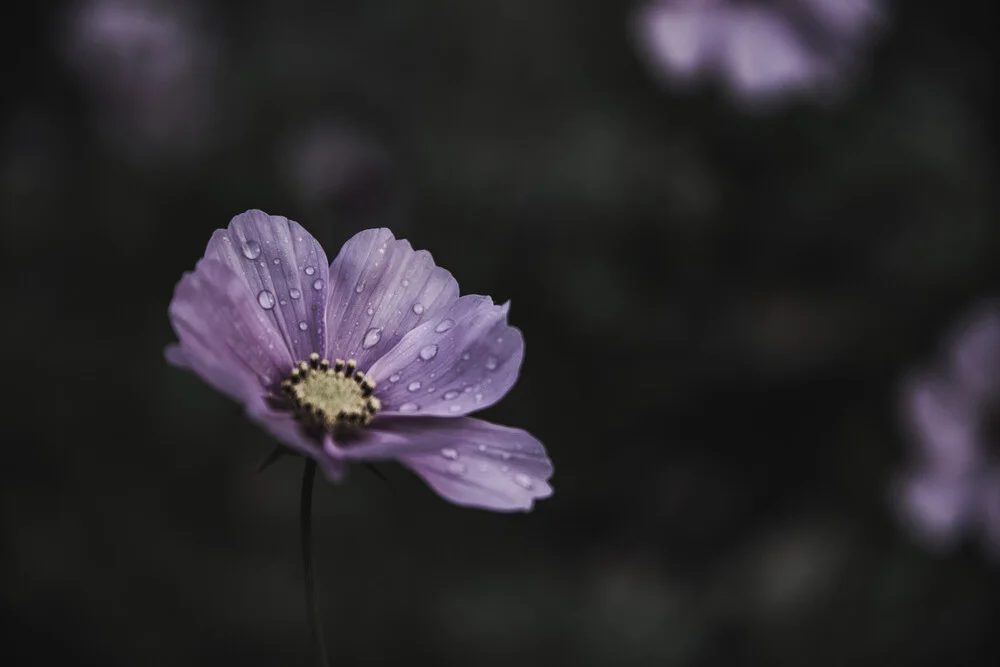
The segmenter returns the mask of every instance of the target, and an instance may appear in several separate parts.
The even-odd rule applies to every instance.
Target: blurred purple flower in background
[[[79,73],[92,97],[96,115],[109,142],[115,149],[144,159],[186,155],[199,148],[207,133],[212,103],[212,80],[216,63],[212,50],[187,3],[146,0],[80,0],[66,15],[66,56],[72,68]]]
[[[901,517],[925,545],[937,549],[947,549],[968,534],[981,534],[988,545],[1000,555],[1000,463],[990,451],[996,433],[991,432],[1000,401],[1000,304],[990,303],[981,307],[959,327],[949,342],[947,356],[928,372],[917,374],[905,382],[901,394],[902,415],[907,432],[915,447],[913,460],[894,489],[894,500]]]
[[[359,223],[369,219],[376,219],[395,203],[397,185],[390,155],[375,139],[348,123],[329,118],[298,127],[287,135],[278,150],[278,163],[281,167],[281,176],[300,204],[309,210],[320,211],[330,210],[340,219],[346,218]]]
[[[878,0],[651,0],[635,14],[633,29],[638,48],[655,69],[671,83],[680,84],[707,76],[721,77],[738,99],[747,102],[768,102],[796,93],[816,93],[833,90],[841,82],[881,16]]]
[[[535,500],[549,496],[552,466],[541,443],[527,432],[466,417],[499,401],[515,383],[524,354],[523,334],[506,323],[509,304],[498,306],[488,296],[460,295],[458,285],[449,272],[435,265],[428,251],[416,251],[386,229],[369,229],[351,237],[329,267],[323,247],[295,221],[253,210],[235,217],[226,230],[216,230],[201,261],[178,284],[168,312],[180,343],[167,348],[168,361],[194,371],[212,386],[245,405],[248,415],[291,449],[318,462],[330,480],[341,480],[348,462],[395,460],[412,469],[443,497],[457,504],[503,511],[531,509]]]

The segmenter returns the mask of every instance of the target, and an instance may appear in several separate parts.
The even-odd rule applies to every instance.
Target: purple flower
[[[989,450],[994,435],[990,430],[1000,401],[1000,305],[991,303],[982,307],[958,328],[949,343],[947,356],[933,368],[913,376],[904,383],[901,398],[902,415],[907,432],[915,447],[913,460],[896,485],[894,497],[900,515],[920,540],[934,548],[948,548],[969,532],[980,534],[991,548],[1000,552],[1000,463]]]
[[[329,266],[323,248],[302,226],[285,218],[252,210],[235,217],[227,229],[214,232],[202,260],[179,281],[168,312],[180,342],[165,351],[170,362],[192,370],[212,386],[245,405],[248,416],[290,448],[317,461],[330,480],[340,481],[349,462],[396,460],[420,475],[438,494],[457,504],[506,511],[531,509],[535,499],[549,497],[552,466],[540,441],[524,431],[473,419],[466,415],[498,402],[515,383],[525,350],[522,333],[506,323],[509,304],[495,305],[488,296],[459,295],[458,284],[449,272],[435,265],[428,251],[416,251],[386,229],[368,229],[352,237]]]
[[[816,91],[842,79],[854,56],[881,15],[877,0],[652,0],[636,13],[635,34],[640,50],[670,82],[685,83],[710,73],[723,79],[741,100],[758,102],[772,100],[797,91]]]

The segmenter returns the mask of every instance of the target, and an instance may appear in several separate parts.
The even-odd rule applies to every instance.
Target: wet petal
[[[281,216],[270,216],[260,210],[251,210],[233,218],[228,228],[217,230],[208,244],[205,257],[217,257],[240,276],[256,307],[280,333],[294,360],[304,360],[314,351],[325,357],[325,305],[327,300],[328,272],[326,255],[319,243],[300,225]]]
[[[278,381],[288,370],[293,362],[279,334],[246,289],[244,281],[226,265],[214,259],[200,260],[195,270],[184,275],[178,284],[169,308],[170,319],[180,342],[180,350],[168,350],[168,360],[190,368],[215,387],[238,400],[246,401],[255,396],[265,393],[266,387]]]
[[[491,298],[477,295],[466,295],[456,301],[436,319],[425,323],[407,335],[371,367],[369,374],[376,383],[376,394],[382,402],[384,414],[398,413],[456,417],[485,408],[501,399],[516,381],[524,353],[524,338],[519,330],[507,324],[508,303],[501,306],[494,305]]]
[[[367,370],[371,363],[393,347],[406,333],[422,323],[434,318],[458,298],[458,284],[449,272],[435,265],[429,251],[413,251],[407,240],[396,240],[388,229],[370,229],[355,235],[342,248],[330,268],[330,278],[333,283],[327,310],[329,357],[357,359],[359,368]]]
[[[530,510],[535,500],[551,496],[552,489],[548,481],[554,470],[542,443],[525,431],[470,418],[459,419],[411,418],[394,417],[378,419],[368,428],[358,433],[355,441],[329,445],[331,456],[354,461],[398,460],[422,477],[441,496],[456,504],[500,511]]]
[[[943,470],[958,471],[970,471],[978,466],[982,456],[982,452],[979,440],[979,415],[977,409],[946,379],[939,376],[924,375],[911,379],[904,385],[902,393],[902,410],[905,424],[919,445],[922,457],[928,464]]]

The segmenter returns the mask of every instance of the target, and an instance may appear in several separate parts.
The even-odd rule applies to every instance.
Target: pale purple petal
[[[396,240],[388,229],[370,229],[355,235],[342,248],[330,268],[330,279],[333,283],[327,310],[328,334],[327,351],[331,358],[357,359],[359,369],[365,370],[413,328],[433,318],[456,301],[459,291],[458,284],[449,272],[435,265],[428,251],[414,251],[406,240]]]
[[[734,87],[740,92],[748,96],[756,95],[767,96],[806,86],[820,75],[820,65],[782,17],[776,13],[752,8],[740,11],[733,10],[726,14],[726,36],[721,54],[722,64]]]
[[[368,428],[358,433],[355,441],[328,445],[328,452],[333,457],[357,461],[398,460],[422,477],[438,494],[457,504],[501,511],[530,510],[536,499],[547,498],[553,491],[547,480],[552,476],[553,467],[542,444],[527,432],[470,418],[461,419],[407,418],[397,417],[377,420]]]
[[[957,381],[961,383],[972,402],[979,401],[997,392],[1000,387],[1000,307],[995,303],[988,303],[973,313],[958,331],[950,347],[951,365]]]
[[[968,526],[973,516],[975,495],[975,489],[968,477],[944,475],[931,470],[916,473],[905,478],[900,485],[896,499],[898,512],[903,520],[920,540],[932,547],[943,549],[951,546]]]
[[[248,291],[243,280],[226,265],[215,259],[204,259],[199,262],[195,270],[184,275],[178,284],[169,308],[170,319],[180,342],[181,351],[168,352],[168,359],[174,362],[180,361],[222,391],[239,400],[264,392],[263,388],[277,382],[290,367],[293,361],[279,334]]]
[[[830,30],[849,40],[859,36],[876,23],[882,14],[881,9],[874,0],[799,0],[809,7],[816,16],[818,21],[822,22]]]
[[[719,27],[718,17],[701,7],[691,6],[670,6],[665,3],[652,3],[639,9],[636,15],[638,39],[642,47],[656,65],[667,70],[675,77],[683,79],[696,75],[714,58],[719,47]]]
[[[501,306],[494,305],[489,297],[468,295],[460,298],[434,320],[425,323],[407,335],[371,367],[369,374],[377,383],[376,394],[382,402],[384,415],[396,413],[456,417],[485,408],[501,399],[516,381],[524,353],[524,338],[519,330],[507,324],[508,303]]]
[[[904,421],[920,447],[920,454],[924,462],[944,470],[965,472],[975,469],[979,464],[981,457],[981,444],[979,440],[979,413],[945,377],[924,375],[912,379],[905,383],[901,394]]]
[[[326,255],[319,243],[300,225],[281,216],[271,216],[259,210],[250,210],[233,218],[228,229],[215,231],[206,250],[206,257],[215,257],[227,264],[240,276],[259,313],[279,332],[294,361],[306,359],[313,351],[325,357],[325,312],[328,284],[328,271]]]
[[[337,483],[342,480],[346,472],[346,466],[343,459],[331,457],[325,454],[323,445],[319,439],[306,433],[290,412],[270,409],[263,400],[247,406],[248,416],[281,442],[293,450],[305,456],[315,459],[329,480]]]

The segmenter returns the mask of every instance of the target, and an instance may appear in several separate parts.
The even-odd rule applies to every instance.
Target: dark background
[[[319,485],[315,510],[319,587],[334,665],[1000,665],[1000,574],[975,539],[944,555],[918,549],[888,503],[889,484],[908,451],[893,411],[900,377],[932,356],[951,321],[997,288],[995,42],[987,2],[900,3],[849,94],[836,106],[794,103],[767,113],[747,113],[711,84],[682,95],[658,85],[627,37],[629,3],[595,0],[273,1],[178,3],[191,30],[163,38],[182,62],[156,66],[156,51],[118,60],[73,37],[73,4],[21,2],[2,19],[4,75],[0,155],[3,378],[0,604],[4,665],[308,665],[313,659],[304,608],[297,533],[300,462],[288,459],[255,473],[273,443],[231,402],[162,359],[173,336],[165,313],[176,280],[199,258],[212,231],[250,207],[304,223],[332,255],[361,228],[385,224],[453,272],[465,292],[512,300],[511,322],[526,332],[527,353],[520,383],[486,418],[528,429],[545,443],[555,464],[555,495],[527,515],[501,515],[450,506],[402,468],[386,466],[387,484],[360,468],[341,486]],[[143,94],[154,78],[143,66],[193,76]]]

